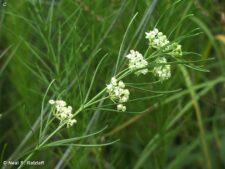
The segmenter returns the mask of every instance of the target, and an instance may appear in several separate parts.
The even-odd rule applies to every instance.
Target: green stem
[[[90,104],[102,94],[106,91],[106,88],[105,88],[101,91],[94,97],[88,102],[84,105],[85,109],[87,106],[88,105]]]
[[[205,133],[204,125],[202,119],[201,110],[198,103],[196,99],[197,98],[195,90],[193,89],[191,80],[189,75],[186,69],[181,65],[180,64],[180,68],[183,74],[188,88],[191,96],[196,115],[198,127],[200,132],[200,138],[202,145],[203,153],[206,163],[207,169],[212,169],[211,162],[210,158],[207,144],[206,140]]]
[[[65,124],[64,122],[63,125],[62,123],[59,127],[58,125],[58,128],[51,133],[39,146],[40,149],[50,138],[62,128]]]
[[[106,97],[102,98],[92,102],[93,103],[90,103],[87,105],[88,104],[84,105],[84,108],[86,108],[101,101],[109,98],[110,97]]]
[[[35,150],[30,154],[29,154],[23,162],[18,168],[19,169],[23,168],[26,163],[34,154]]]

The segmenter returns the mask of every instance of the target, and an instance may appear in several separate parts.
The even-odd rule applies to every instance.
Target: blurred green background
[[[0,161],[9,159],[13,160],[24,159],[24,155],[37,140],[38,117],[40,116],[41,104],[45,92],[52,79],[57,79],[48,94],[48,98],[59,95],[76,109],[81,104],[97,65],[101,58],[108,52],[108,56],[97,75],[91,95],[97,94],[105,85],[111,77],[123,37],[130,21],[134,15],[138,14],[130,28],[122,51],[124,56],[130,49],[135,49],[144,53],[148,45],[144,36],[145,32],[151,30],[159,20],[158,27],[164,34],[168,35],[175,29],[169,38],[174,39],[187,34],[195,28],[200,28],[201,34],[183,39],[180,43],[184,51],[199,53],[200,56],[192,54],[183,56],[185,61],[208,60],[194,63],[209,70],[209,72],[202,72],[177,65],[172,67],[172,78],[164,83],[148,85],[146,89],[160,91],[182,89],[181,91],[142,101],[132,102],[128,105],[130,111],[141,112],[147,109],[146,113],[122,113],[93,109],[85,111],[77,117],[78,123],[71,129],[60,132],[53,140],[78,136],[94,132],[108,125],[108,129],[99,135],[79,142],[85,144],[94,144],[107,142],[120,139],[120,141],[109,146],[103,147],[56,147],[38,152],[32,159],[37,160],[45,160],[45,165],[41,168],[102,169],[183,169],[187,168],[198,169],[221,169],[225,168],[225,68],[225,0],[184,0],[180,1],[170,0],[49,0],[33,0],[19,1],[0,0],[0,114]],[[132,99],[155,95],[154,93],[132,89]],[[141,82],[150,81],[154,78],[150,76],[125,79],[130,82]],[[29,168],[38,168],[34,166],[25,166]],[[57,122],[53,127],[57,127]]]

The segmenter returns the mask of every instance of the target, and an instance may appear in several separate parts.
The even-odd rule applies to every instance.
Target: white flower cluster
[[[136,71],[135,73],[136,75],[145,74],[149,71],[148,70],[147,68],[145,69],[141,69],[143,68],[147,66],[148,64],[148,63],[144,58],[141,53],[140,53],[137,51],[131,50],[129,54],[125,56],[125,57],[129,59],[129,64],[128,66],[131,71],[133,71],[139,69],[141,70]]]
[[[165,54],[169,55],[173,57],[180,56],[182,55],[182,48],[180,44],[176,43],[177,42],[171,43],[168,39],[166,35],[165,35],[156,28],[155,27],[152,31],[148,32],[146,32],[146,37],[149,41],[149,45],[150,47],[163,52],[163,54]],[[128,101],[130,93],[128,89],[125,89],[125,85],[122,81],[118,81],[115,77],[111,77],[111,83],[106,85],[107,93],[109,94],[109,98],[115,103],[117,103],[117,110],[120,111],[126,111],[126,106],[124,106],[124,103]],[[149,72],[148,67],[147,69],[148,64],[147,60],[144,58],[142,54],[137,51],[131,50],[130,53],[125,56],[129,61],[128,66],[129,70],[131,71],[135,71],[136,76],[137,75],[144,74],[144,75],[148,73]],[[157,65],[153,68],[152,73],[156,76],[162,81],[169,79],[171,76],[171,67],[172,66],[167,63],[167,59],[164,57],[159,56],[154,61]]]
[[[153,72],[155,76],[160,77],[158,78],[162,81],[169,79],[171,76],[171,68],[170,68],[171,66],[165,63],[167,63],[167,61],[165,57],[161,57],[159,58],[158,58],[154,61],[158,64],[166,64],[164,65],[162,65],[154,67]]]
[[[144,33],[146,34],[146,39],[150,40],[149,41],[150,48],[151,47],[158,49],[159,49],[163,47],[168,44],[169,44],[169,41],[165,35],[156,28],[155,27],[152,31]]]
[[[177,56],[181,56],[182,54],[182,46],[179,44],[175,42],[170,44],[170,41],[168,40],[166,35],[165,35],[156,28],[155,27],[152,31],[144,33],[146,34],[146,38],[147,40],[148,38],[150,47],[158,49],[162,49],[163,52],[166,52],[172,56],[176,57]]]
[[[76,119],[73,119],[72,108],[71,106],[67,106],[66,102],[62,100],[49,100],[49,104],[53,105],[55,109],[54,113],[53,114],[56,118],[60,120],[60,124],[65,123],[66,123],[68,128],[72,126],[73,126],[73,124],[77,122]]]
[[[150,40],[149,41],[149,46],[156,49],[156,50],[160,50],[168,55],[172,56],[173,57],[182,56],[182,46],[179,44],[175,42],[171,43],[168,39],[166,35],[165,35],[156,28],[149,32],[146,32],[146,39]],[[153,74],[158,77],[162,81],[169,79],[171,76],[171,65],[167,64],[167,61],[165,57],[160,57],[155,60],[155,63],[160,64],[165,64],[165,65],[157,66],[154,68],[153,69]]]
[[[128,89],[125,89],[125,84],[121,81],[117,82],[119,81],[114,77],[112,77],[111,80],[110,84],[105,85],[107,86],[107,91],[111,100],[120,104],[117,105],[117,110],[122,112],[126,111],[126,106],[123,105],[123,103],[127,102],[129,98],[130,93]]]

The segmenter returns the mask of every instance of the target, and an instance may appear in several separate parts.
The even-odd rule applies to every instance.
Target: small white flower
[[[66,106],[66,102],[62,100],[57,100],[55,101],[56,105],[63,107]]]
[[[157,61],[154,61],[158,64],[164,64],[166,65],[162,65],[154,67],[153,72],[155,76],[160,77],[158,78],[162,81],[169,79],[171,76],[171,70],[170,65],[166,64],[167,62],[166,58],[162,57],[155,60]]]
[[[110,91],[113,89],[113,85],[111,83],[107,85],[105,86],[107,86],[107,90]]]
[[[126,110],[126,106],[123,106],[122,108],[122,112],[125,112]]]
[[[72,125],[73,127],[73,123],[74,124],[78,121],[75,119],[69,119],[67,123],[67,128],[71,127]]]
[[[117,110],[120,111],[122,110],[123,106],[122,104],[118,104],[117,106]]]
[[[125,84],[121,81],[119,81],[118,85],[120,88],[124,88],[125,86]]]
[[[58,117],[60,117],[60,120],[63,121],[65,120],[67,116],[66,112],[61,112]]]
[[[114,89],[114,93],[116,97],[119,97],[121,93],[120,88],[116,87]]]
[[[117,84],[117,79],[114,77],[112,77],[111,80],[111,84],[114,86],[118,85]]]
[[[126,106],[125,106],[122,104],[118,104],[117,106],[117,110],[120,111],[125,112],[126,110]]]
[[[150,39],[155,37],[159,32],[157,28],[154,28],[153,31],[148,32],[144,33],[146,34],[146,37],[144,38]],[[160,33],[161,35],[161,32]]]
[[[130,93],[128,89],[125,89],[124,91],[124,95],[127,96],[129,96]]]
[[[155,29],[149,32],[144,33],[146,34],[146,39],[150,40],[149,41],[149,43],[150,47],[154,48],[159,49],[163,47],[169,43],[169,41],[165,35],[161,32],[157,31],[159,30],[155,28]]]
[[[68,111],[72,112],[72,107],[70,106],[68,106]]]
[[[67,127],[73,126],[74,123],[76,123],[76,121],[77,120],[73,119],[72,108],[71,106],[67,106],[66,108],[66,104],[67,105],[65,101],[61,100],[55,100],[57,101],[51,100],[49,100],[49,104],[53,105],[55,108],[55,112],[53,112],[53,114],[59,121],[60,119],[60,124],[65,123],[67,124]]]
[[[123,103],[127,102],[129,98],[126,96],[124,96],[120,98],[120,102]]]
[[[143,68],[147,66],[148,64],[148,63],[144,58],[141,53],[140,53],[137,51],[131,50],[130,53],[125,56],[127,59],[128,57],[129,62],[128,66],[131,71],[135,71],[136,70],[138,71],[135,72],[136,75],[145,74],[149,71],[148,70],[146,67],[146,69],[142,69]],[[137,70],[138,69],[140,69],[140,70]]]
[[[54,103],[55,105],[55,101],[53,100],[49,100],[49,104],[53,105]]]
[[[164,33],[157,31],[159,30],[155,28],[154,30],[145,33],[146,35],[146,39],[150,40],[149,41],[149,46],[156,49],[162,49],[163,52],[166,52],[172,56],[176,57],[177,56],[181,56],[182,54],[182,52],[181,45],[175,42],[170,44],[170,42],[167,38],[167,36],[163,34]]]
[[[128,89],[125,89],[125,85],[123,81],[119,81],[118,83],[118,81],[114,76],[112,79],[111,77],[111,81],[110,84],[107,84],[106,87],[107,90],[106,90],[109,95],[109,98],[114,102],[120,103],[124,103],[128,101],[130,92],[129,91]],[[127,107],[123,108],[125,107],[121,107],[120,108],[121,104],[118,104],[117,107],[117,109],[120,109],[120,111],[124,110],[125,112],[126,108]]]

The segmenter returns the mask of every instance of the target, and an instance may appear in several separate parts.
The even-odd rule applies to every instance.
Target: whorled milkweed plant
[[[133,94],[129,88],[128,81],[125,80],[125,77],[130,76],[138,77],[139,76],[154,76],[157,82],[163,83],[173,77],[173,73],[171,69],[173,64],[172,63],[182,62],[182,46],[177,42],[172,41],[155,27],[151,31],[147,32],[145,37],[149,47],[144,51],[140,52],[135,49],[130,49],[130,52],[123,56],[123,58],[118,57],[116,65],[116,69],[114,75],[112,75],[98,94],[89,99],[89,97],[96,74],[104,58],[99,63],[94,74],[84,102],[79,108],[75,108],[67,104],[66,100],[55,98],[49,100],[48,105],[50,108],[48,113],[44,115],[43,113],[44,103],[49,90],[54,82],[54,80],[51,82],[44,96],[42,107],[40,129],[38,142],[33,148],[25,159],[23,164],[18,168],[22,168],[26,162],[34,155],[36,151],[39,151],[45,148],[59,146],[79,146],[79,144],[75,144],[74,142],[97,134],[103,131],[104,129],[92,134],[79,137],[64,139],[63,140],[51,141],[53,136],[58,133],[61,129],[65,127],[69,128],[76,127],[76,123],[80,123],[76,119],[79,114],[102,101],[107,99],[112,100],[115,111],[121,112],[125,112],[130,109],[127,104],[131,95]],[[58,127],[49,133],[49,126],[56,121],[58,121]],[[117,73],[118,64],[122,59],[125,60],[125,66]],[[115,141],[103,144],[93,145],[91,146],[100,146],[109,145],[115,142]]]

